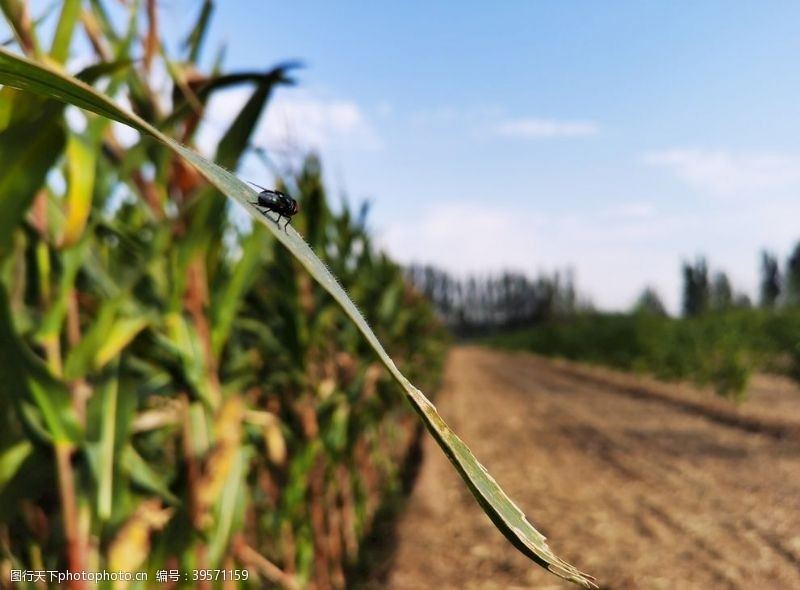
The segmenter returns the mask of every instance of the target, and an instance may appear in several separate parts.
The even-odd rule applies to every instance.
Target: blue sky
[[[430,262],[460,273],[513,269],[531,273],[570,266],[575,270],[579,287],[602,309],[627,309],[646,285],[654,286],[674,311],[680,306],[680,262],[704,253],[713,268],[727,271],[736,287],[754,296],[757,290],[759,250],[765,246],[785,258],[800,236],[800,4],[793,2],[531,2],[236,2],[218,3],[205,53],[209,60],[225,42],[227,70],[268,67],[281,60],[298,58],[307,66],[298,72],[299,86],[280,90],[259,131],[259,142],[276,153],[311,147],[321,151],[332,194],[372,200],[371,225],[379,242],[400,262]],[[193,20],[199,1],[163,1],[162,34],[181,39]],[[218,122],[205,131],[209,143],[247,93],[239,91],[217,98],[211,109]],[[268,180],[264,169],[251,159],[242,173]]]

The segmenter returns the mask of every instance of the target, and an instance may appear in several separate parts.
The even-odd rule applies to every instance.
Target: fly
[[[251,182],[249,183],[262,190],[257,197],[257,201],[250,203],[258,208],[259,212],[266,216],[266,211],[271,211],[279,214],[276,222],[280,228],[280,221],[284,216],[287,220],[284,226],[284,232],[290,222],[292,216],[298,213],[299,209],[298,203],[295,199],[280,191],[267,189]]]

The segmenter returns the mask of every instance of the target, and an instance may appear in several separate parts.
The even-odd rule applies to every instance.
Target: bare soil
[[[474,347],[454,348],[446,368],[444,385],[436,401],[440,412],[539,529],[557,554],[596,577],[601,587],[617,589],[800,588],[800,391],[785,378],[758,376],[752,385],[749,401],[738,407],[691,387],[663,385],[652,380],[519,353],[505,353]],[[424,437],[423,458],[413,492],[396,529],[391,564],[372,586],[394,590],[455,589],[574,588],[536,566],[515,550],[491,524],[431,438]]]

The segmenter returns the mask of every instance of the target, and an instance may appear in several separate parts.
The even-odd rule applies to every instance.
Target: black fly
[[[278,225],[283,216],[287,219],[284,229],[285,231],[293,216],[298,213],[299,209],[297,201],[290,196],[280,191],[267,189],[251,182],[249,183],[263,191],[258,194],[256,202],[251,202],[251,204],[256,206],[263,215],[268,211],[272,211],[278,214],[278,219],[275,221]]]

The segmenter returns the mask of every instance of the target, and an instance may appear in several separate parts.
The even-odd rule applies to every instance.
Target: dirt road
[[[779,378],[757,378],[751,400],[738,410],[707,393],[599,370],[585,369],[517,353],[505,353],[470,347],[454,349],[448,361],[443,388],[436,400],[439,410],[547,538],[553,551],[595,577],[604,589],[800,588],[800,390]],[[457,589],[573,588],[524,559],[493,527],[430,438],[425,438],[421,468],[396,536],[397,545],[389,572],[375,586],[394,590]]]

